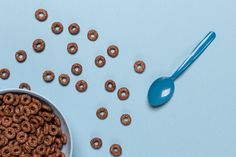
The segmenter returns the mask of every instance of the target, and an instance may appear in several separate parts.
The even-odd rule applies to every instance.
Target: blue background
[[[151,157],[161,156],[166,157],[220,157],[224,156],[231,157],[236,156],[236,101],[235,90],[236,84],[235,59],[236,27],[235,12],[236,2],[232,0],[145,0],[98,0],[61,0],[39,1],[32,0],[18,1],[9,0],[0,2],[0,68],[6,67],[11,70],[11,78],[0,82],[1,89],[18,87],[20,82],[28,82],[31,86],[32,90],[42,94],[51,100],[65,116],[72,131],[74,142],[74,157],[109,157],[109,146],[114,143],[120,143],[123,148],[123,156],[138,157],[146,156]],[[189,54],[196,45],[210,30],[217,32],[217,38],[202,56],[176,82],[176,90],[173,98],[166,106],[154,110],[147,105],[146,96],[149,86],[158,76],[171,74]],[[115,93],[107,93],[104,89],[104,82],[108,79],[115,80],[118,88],[124,86],[130,88],[131,96],[127,101],[119,101]],[[53,70],[57,76],[62,73],[68,73],[72,79],[68,87],[61,87],[56,78],[52,83],[46,84],[42,79],[42,72],[47,69]],[[32,50],[32,41],[37,38],[43,38],[47,45],[45,51],[39,55]],[[147,67],[145,73],[140,76],[133,71],[133,64],[138,58],[145,61]],[[34,13],[37,8],[45,8],[49,14],[48,20],[42,23],[35,20]],[[121,50],[118,58],[112,59],[106,55],[106,48],[111,44],[117,44]],[[91,149],[89,142],[93,136],[100,136],[103,140],[104,144],[101,150],[97,151]],[[98,120],[95,115],[96,109],[102,106],[109,108],[109,116],[107,120],[103,121]],[[85,79],[90,86],[86,93],[78,93],[74,87],[75,81]],[[17,63],[14,56],[17,49],[23,49],[27,51],[28,57],[26,62],[22,64]],[[51,24],[56,21],[61,21],[64,26],[64,32],[60,35],[55,35],[50,31]],[[71,65],[76,62],[81,63],[84,68],[83,75],[74,77],[70,72]],[[74,22],[78,22],[81,27],[81,33],[75,37],[68,34],[67,27]],[[119,119],[122,113],[132,114],[133,122],[131,126],[125,127],[120,124]],[[87,31],[94,27],[100,34],[99,40],[93,43],[87,40]],[[79,52],[75,55],[69,55],[66,50],[67,43],[74,41],[79,44]],[[94,58],[100,54],[105,55],[107,62],[105,67],[101,69],[94,66]]]

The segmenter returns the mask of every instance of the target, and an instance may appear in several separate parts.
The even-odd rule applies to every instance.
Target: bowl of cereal
[[[18,156],[22,157],[39,156],[56,157],[54,156],[65,157],[72,157],[72,139],[70,130],[64,117],[60,111],[49,100],[42,96],[34,92],[27,90],[13,89],[0,90],[0,154],[3,156]]]

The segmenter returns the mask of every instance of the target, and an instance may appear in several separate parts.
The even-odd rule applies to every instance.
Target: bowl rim
[[[69,134],[70,144],[71,146],[69,152],[69,157],[72,157],[73,149],[73,140],[71,130],[65,117],[61,111],[53,104],[51,100],[44,96],[43,96],[37,92],[25,89],[11,88],[7,88],[5,89],[0,89],[0,94],[5,93],[18,93],[16,92],[21,93],[28,94],[32,96],[34,96],[48,103],[49,103],[49,105],[53,106],[57,111],[63,119],[65,122],[65,126],[67,129]]]

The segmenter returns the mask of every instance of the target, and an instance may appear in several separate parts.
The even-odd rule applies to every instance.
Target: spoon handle
[[[206,36],[196,47],[191,54],[181,65],[173,74],[171,77],[172,80],[174,80],[178,78],[194,61],[198,58],[211,43],[215,38],[216,36],[215,32],[209,32]]]

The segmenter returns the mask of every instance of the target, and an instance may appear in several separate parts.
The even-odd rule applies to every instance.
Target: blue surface
[[[209,32],[206,36],[196,47],[192,52],[190,55],[179,67],[171,76],[164,76],[160,77],[153,82],[149,89],[148,94],[148,100],[149,104],[153,107],[158,107],[165,104],[166,103],[172,98],[174,91],[174,81],[197,59],[211,43],[215,38],[216,36],[215,32]]]
[[[82,1],[77,0],[65,1],[60,0],[40,1],[31,0],[23,1],[9,1],[0,1],[1,20],[0,29],[0,67],[7,67],[12,71],[10,79],[5,81],[0,81],[0,89],[16,87],[23,81],[28,82],[33,90],[44,95],[54,102],[67,118],[74,137],[74,157],[110,157],[108,149],[111,144],[118,143],[124,148],[123,156],[140,157],[154,157],[158,156],[167,157],[234,157],[236,153],[236,104],[235,90],[236,84],[235,57],[236,30],[235,11],[236,1],[232,0],[225,1],[201,0],[196,1],[182,0],[175,1],[171,0],[152,0],[148,1],[140,0],[119,1],[103,0],[96,1],[92,0]],[[217,38],[207,50],[182,77],[175,82],[176,88],[175,95],[169,103],[162,107],[157,109],[150,108],[146,99],[148,89],[153,80],[159,77],[171,74],[182,62],[183,58],[187,57],[197,43],[209,30],[217,31]],[[126,101],[118,101],[115,93],[111,94],[104,91],[103,84],[108,79],[114,79],[118,87],[125,86],[129,88],[131,93],[130,98]],[[57,76],[61,73],[68,73],[71,77],[71,84],[67,87],[60,86],[57,81],[47,84],[42,81],[42,72],[46,69],[52,69]],[[43,38],[47,44],[45,51],[40,54],[33,52],[31,45],[35,38]],[[39,8],[44,8],[48,10],[49,16],[48,21],[41,23],[34,19],[34,11]],[[94,136],[99,136],[103,138],[104,144],[101,150],[97,151],[90,149],[89,140]],[[96,109],[101,106],[106,106],[110,112],[108,120],[103,121],[98,120],[95,115]],[[50,24],[55,21],[61,21],[65,27],[64,33],[57,36],[51,33]],[[101,36],[98,41],[94,43],[86,41],[86,33],[89,28],[96,28]],[[117,44],[120,49],[120,55],[114,59],[107,57],[106,49],[109,44]],[[86,79],[89,85],[88,91],[82,94],[77,92],[74,87],[75,82],[80,79]],[[133,72],[133,64],[139,58],[146,62],[146,71],[140,75]],[[25,49],[29,55],[26,62],[22,64],[16,62],[14,56],[17,49]],[[80,62],[84,67],[83,74],[78,77],[72,76],[70,72],[70,66],[76,62]],[[81,33],[77,36],[69,35],[66,28],[71,22],[78,22],[81,27]],[[133,118],[132,126],[126,127],[120,125],[119,118],[122,113],[130,113]],[[72,41],[78,42],[80,50],[75,56],[69,55],[66,51],[66,44]],[[107,61],[106,67],[100,69],[94,66],[94,57],[100,54],[105,54]]]

